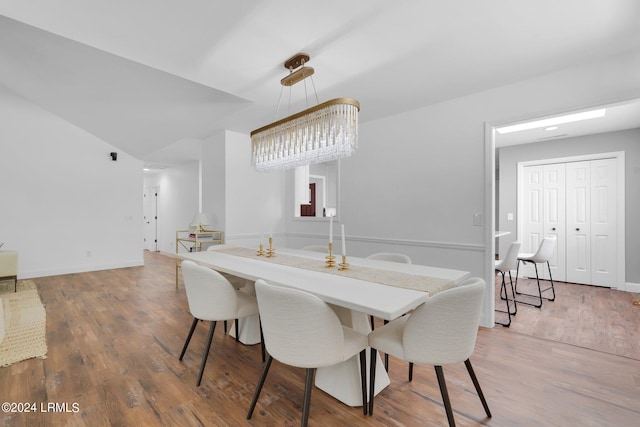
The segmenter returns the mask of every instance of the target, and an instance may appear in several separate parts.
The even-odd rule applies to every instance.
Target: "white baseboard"
[[[635,293],[640,293],[640,284],[636,283],[631,283],[627,282],[625,285],[625,291]]]
[[[63,268],[64,269],[55,269],[35,270],[19,271],[18,280],[29,279],[43,277],[54,276],[94,271],[108,270],[122,268],[143,266],[145,261],[141,258],[138,260],[133,260],[113,263],[94,265],[87,265]]]

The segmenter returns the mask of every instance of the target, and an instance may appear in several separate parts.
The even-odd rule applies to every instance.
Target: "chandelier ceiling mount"
[[[359,102],[350,98],[336,98],[306,109],[262,127],[251,132],[252,156],[252,166],[259,171],[267,171],[277,169],[287,169],[299,166],[326,162],[350,156],[357,146],[358,136],[358,122]],[[305,53],[298,53],[284,62],[284,67],[291,73],[281,80],[281,99],[283,86],[290,87],[310,76],[313,81],[314,68],[306,66],[311,56]],[[280,100],[276,112],[276,120],[279,107]]]

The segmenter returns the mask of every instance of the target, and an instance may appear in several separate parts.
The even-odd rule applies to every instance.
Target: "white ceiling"
[[[173,165],[188,160],[199,139],[225,129],[246,133],[272,121],[281,88],[279,82],[287,73],[281,63],[297,52],[309,52],[320,101],[343,96],[360,100],[362,122],[518,81],[637,48],[640,44],[640,2],[633,0],[459,0],[451,1],[429,0],[327,0],[320,2],[293,0],[234,1],[210,0],[184,0],[177,2],[150,0],[111,1],[91,0],[0,0],[0,84],[124,151],[146,161]],[[303,107],[303,85],[297,84],[292,95],[292,112]]]
[[[607,105],[604,117],[556,125],[554,129],[546,130],[546,127],[539,128],[503,134],[495,133],[495,144],[497,148],[525,143],[542,142],[586,135],[630,129],[640,128],[640,100],[627,102],[613,105]]]

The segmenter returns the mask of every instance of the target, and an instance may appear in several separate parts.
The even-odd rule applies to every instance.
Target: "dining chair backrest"
[[[521,246],[521,242],[516,242],[511,243],[504,258],[500,260],[495,263],[495,269],[500,271],[505,272],[516,269],[517,265],[517,260],[518,256]]]
[[[332,365],[343,360],[344,333],[340,322],[336,314],[326,303],[316,296],[303,291],[270,284],[260,278],[255,282],[255,287],[261,319],[265,345],[268,352],[272,357],[288,365],[304,368],[313,368]]]
[[[381,252],[379,253],[375,253],[371,255],[367,256],[367,259],[371,259],[388,261],[400,263],[411,264],[412,262],[410,257],[404,254],[400,253]]]
[[[544,263],[548,261],[553,255],[555,250],[556,244],[556,237],[544,237],[541,242],[537,250],[534,255],[529,258],[532,261],[536,263]]]
[[[238,299],[236,291],[229,281],[219,273],[209,268],[199,265],[194,262],[189,260],[185,260],[181,264],[189,308],[192,315],[197,319],[215,321],[232,319],[236,318],[238,309]]]
[[[442,365],[465,361],[473,352],[475,345],[483,301],[483,297],[486,285],[482,278],[469,278],[459,286],[437,293],[411,313],[404,330],[403,339],[404,353],[408,362]]]
[[[302,250],[311,251],[315,252],[328,253],[328,244],[327,246],[321,245],[309,245],[301,248]]]

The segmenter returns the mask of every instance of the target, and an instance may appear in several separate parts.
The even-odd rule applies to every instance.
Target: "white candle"
[[[345,237],[344,224],[341,224],[342,243],[342,255],[345,256],[346,256],[346,250]]]
[[[329,239],[329,243],[333,243],[333,215],[331,215],[330,218],[330,222]]]

